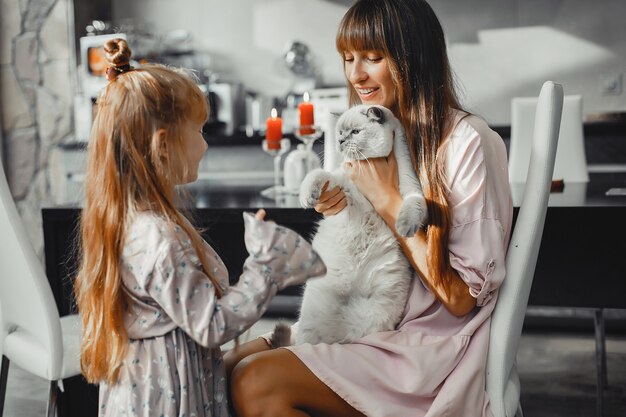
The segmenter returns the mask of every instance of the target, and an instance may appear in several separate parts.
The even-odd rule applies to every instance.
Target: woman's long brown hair
[[[187,221],[175,205],[175,179],[171,167],[182,154],[182,129],[186,122],[203,122],[207,118],[209,109],[206,98],[191,77],[182,71],[158,65],[151,65],[118,74],[100,94],[97,100],[97,109],[88,146],[88,162],[85,184],[85,201],[80,224],[80,264],[75,284],[77,304],[83,323],[83,333],[81,349],[81,366],[84,377],[91,383],[103,382],[116,383],[120,366],[127,350],[128,338],[123,322],[125,299],[120,273],[120,257],[124,244],[125,230],[137,212],[149,210],[167,219],[171,226],[178,225],[188,234],[205,272],[214,285],[219,297],[222,293],[221,286],[208,269],[199,232]],[[129,63],[130,51],[124,40],[109,41],[106,46],[111,64]],[[153,134],[159,129],[165,130],[165,145]]]
[[[380,51],[388,62],[396,90],[397,104],[396,114],[404,127],[413,162],[419,175],[422,187],[428,204],[429,222],[427,237],[429,269],[436,281],[447,291],[450,284],[447,280],[449,265],[448,238],[450,229],[450,211],[447,199],[448,192],[442,146],[453,125],[451,109],[461,109],[455,91],[453,76],[449,63],[443,30],[432,8],[424,0],[358,0],[346,13],[339,27],[336,39],[337,50],[343,56],[344,51]],[[353,87],[349,85],[350,101],[352,105],[361,102]]]

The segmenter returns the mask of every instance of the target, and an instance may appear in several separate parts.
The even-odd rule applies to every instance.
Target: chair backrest
[[[584,144],[583,125],[583,101],[581,95],[569,95],[564,97],[560,131],[554,168],[553,179],[561,179],[567,182],[588,182],[589,178]],[[509,155],[509,178],[511,183],[525,183],[527,177],[533,128],[537,103],[537,98],[529,97],[516,97],[511,100],[511,135]]]
[[[36,341],[40,348],[38,353],[47,355],[48,375],[51,380],[56,380],[61,372],[63,353],[62,335],[59,315],[51,289],[42,265],[26,233],[9,188],[1,161],[0,162],[0,240],[1,244],[0,257],[0,302],[2,325],[0,345],[4,346],[5,336],[14,332],[20,332],[30,339]]]
[[[563,101],[563,90],[561,85],[548,81],[543,85],[538,99],[529,168],[524,192],[506,258],[506,277],[499,291],[498,300],[492,316],[487,367],[487,390],[489,394],[492,411],[495,417],[514,416],[519,405],[519,380],[515,366],[515,361],[542,236],[556,154]]]

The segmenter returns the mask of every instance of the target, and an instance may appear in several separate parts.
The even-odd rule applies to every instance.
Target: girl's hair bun
[[[130,64],[131,51],[126,41],[121,38],[115,38],[106,42],[103,47],[106,56],[105,58],[109,66],[106,71],[106,76],[109,81],[113,81],[117,76],[133,69]]]
[[[106,59],[108,63],[112,66],[119,67],[124,66],[129,64],[131,55],[131,51],[125,39],[119,38],[115,38],[107,41],[104,45],[104,50],[106,54]]]

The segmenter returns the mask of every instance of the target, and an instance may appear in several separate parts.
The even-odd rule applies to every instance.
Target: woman
[[[397,238],[416,272],[403,319],[394,332],[376,333],[345,345],[302,345],[272,350],[262,339],[254,340],[229,356],[227,368],[232,366],[231,391],[234,409],[239,416],[296,416],[313,415],[336,416],[473,416],[490,415],[485,385],[485,372],[490,319],[497,297],[497,290],[505,275],[505,256],[511,230],[512,206],[508,181],[506,151],[501,138],[480,119],[462,111],[456,98],[441,25],[429,5],[423,0],[359,0],[349,9],[341,22],[337,36],[337,48],[343,59],[352,103],[380,104],[392,109],[403,125],[429,207],[429,226],[411,238]],[[392,153],[390,157],[345,167],[359,188],[393,231],[401,201],[398,189],[396,164]],[[334,215],[346,206],[345,196],[339,188],[323,192],[316,209],[325,215]]]

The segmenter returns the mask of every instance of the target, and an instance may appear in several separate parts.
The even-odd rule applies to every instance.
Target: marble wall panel
[[[0,0],[0,108],[2,112],[3,153],[9,185],[31,240],[38,253],[42,255],[43,241],[41,223],[41,207],[52,203],[49,177],[51,169],[49,154],[56,144],[70,139],[72,131],[73,76],[68,31],[68,0]]]

